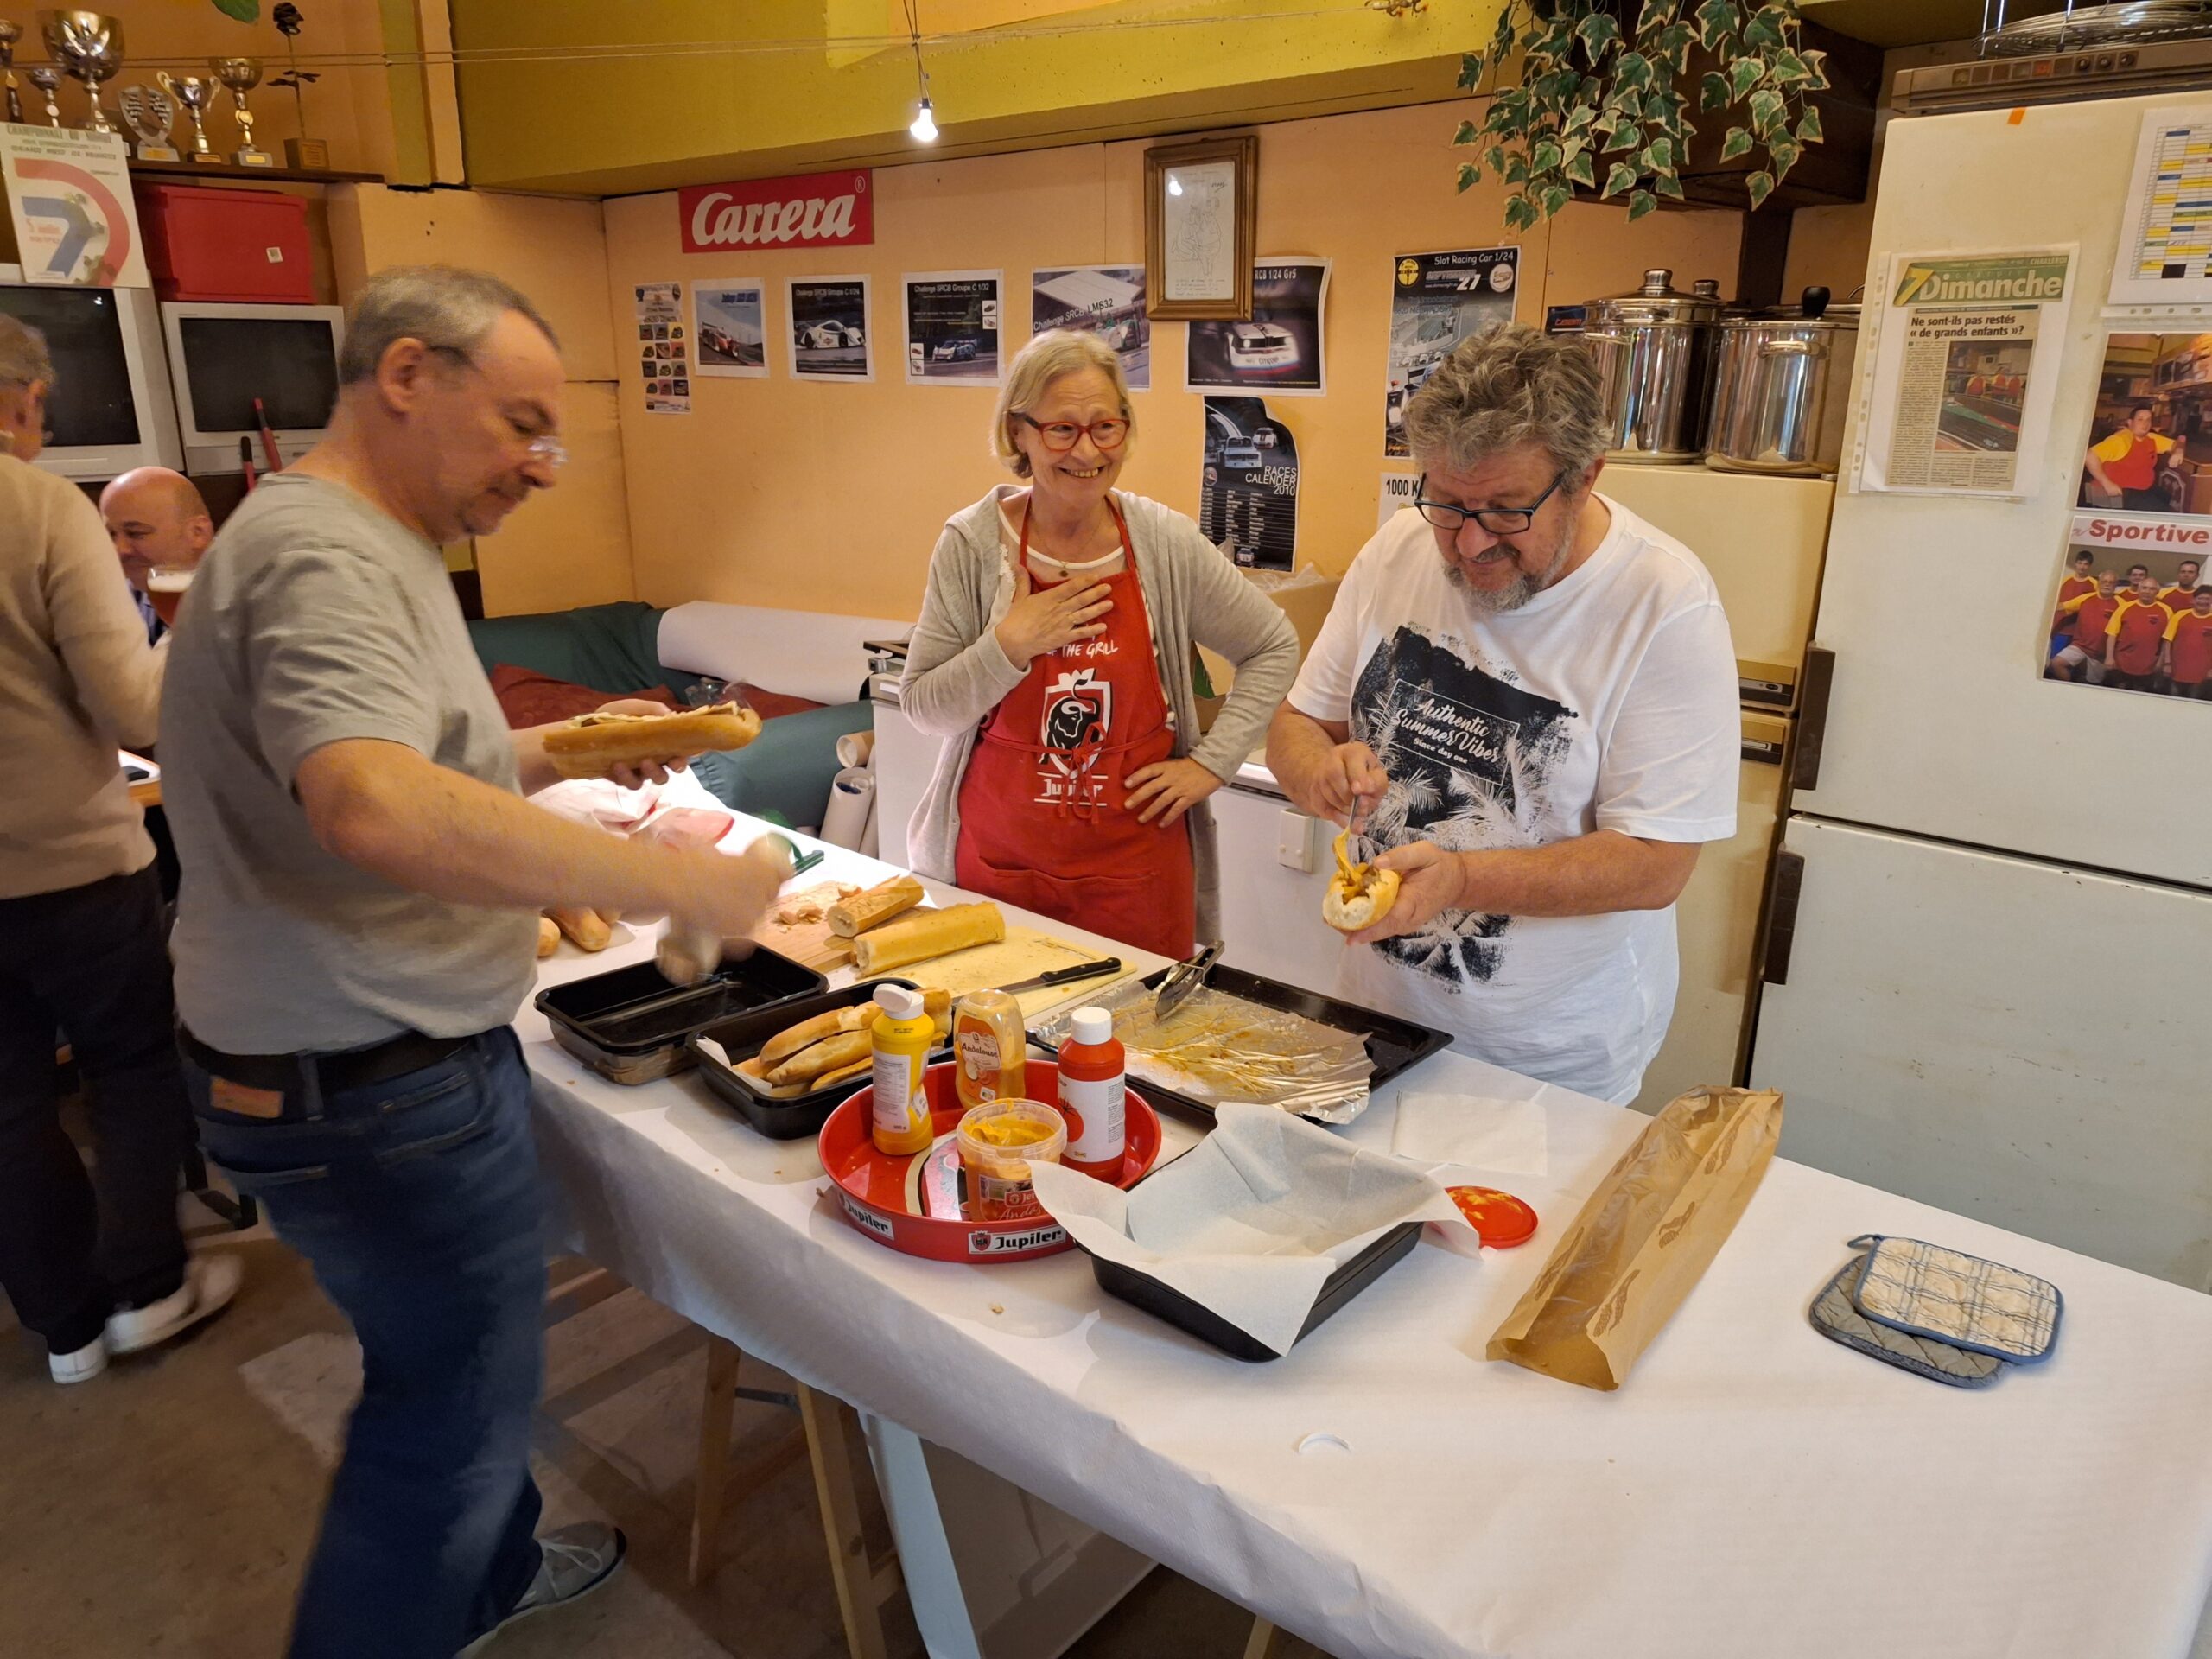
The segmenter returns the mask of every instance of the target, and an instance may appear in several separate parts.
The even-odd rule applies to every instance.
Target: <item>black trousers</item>
[[[57,1352],[73,1351],[94,1339],[118,1304],[143,1304],[180,1287],[187,1253],[176,1217],[181,1170],[194,1128],[174,1036],[173,993],[159,876],[151,864],[139,872],[51,893],[0,900],[0,1280],[22,1323]],[[60,1124],[54,1056],[57,1029],[70,1042],[88,1102],[96,1145],[96,1184]]]

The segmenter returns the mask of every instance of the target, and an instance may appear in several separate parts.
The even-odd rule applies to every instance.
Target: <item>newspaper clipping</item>
[[[2063,343],[2063,313],[2069,299],[2070,249],[2015,253],[1897,258],[1892,264],[1877,357],[1860,488],[1904,492],[2018,497],[2034,486],[2051,408],[2050,370],[2057,346],[2044,350],[2044,340]]]
[[[999,383],[1002,274],[998,271],[969,270],[906,275],[904,283],[908,385],[956,384],[994,385]]]
[[[1032,273],[1032,334],[1058,328],[1073,328],[1095,333],[1116,352],[1131,391],[1149,390],[1150,330],[1145,307],[1146,271],[1141,265],[1038,269]]]
[[[769,374],[766,353],[765,287],[759,280],[724,279],[693,283],[693,300],[697,325],[697,373],[702,377],[766,378]]]
[[[1512,246],[1398,256],[1393,262],[1391,323],[1388,353],[1383,453],[1390,457],[1408,454],[1402,431],[1405,404],[1431,372],[1463,340],[1494,324],[1513,320],[1519,250]]]

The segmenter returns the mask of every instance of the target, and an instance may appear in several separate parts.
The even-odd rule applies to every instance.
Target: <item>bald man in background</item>
[[[100,512],[148,629],[149,642],[157,641],[168,628],[155,612],[147,592],[147,580],[154,568],[196,569],[212,540],[215,529],[208,509],[196,486],[181,474],[160,467],[145,467],[122,474],[108,485],[99,499]]]

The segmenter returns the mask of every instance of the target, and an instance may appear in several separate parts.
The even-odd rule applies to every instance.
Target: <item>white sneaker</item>
[[[108,1355],[103,1337],[71,1353],[49,1353],[49,1370],[52,1381],[65,1385],[86,1382],[102,1374],[107,1367]]]
[[[603,1522],[584,1522],[560,1529],[540,1538],[542,1564],[524,1595],[498,1624],[467,1646],[457,1659],[469,1659],[488,1645],[499,1632],[534,1614],[572,1604],[606,1583],[620,1568],[626,1554],[626,1538],[620,1529]]]
[[[137,1352],[171,1339],[191,1326],[219,1313],[234,1296],[244,1276],[241,1259],[234,1253],[197,1254],[188,1258],[183,1283],[176,1293],[141,1308],[118,1311],[110,1316],[105,1327],[105,1348],[110,1354],[118,1356]]]

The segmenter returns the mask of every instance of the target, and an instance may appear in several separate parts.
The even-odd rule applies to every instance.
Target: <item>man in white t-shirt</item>
[[[1357,828],[1353,850],[1404,878],[1390,914],[1347,944],[1339,990],[1351,999],[1452,1031],[1464,1050],[1510,1069],[1617,1103],[1631,1101],[1669,1023],[1678,980],[1674,908],[1704,843],[1733,835],[1739,749],[1738,680],[1727,623],[1711,576],[1685,546],[1595,492],[1605,435],[1595,363],[1579,342],[1507,324],[1462,342],[1408,404],[1403,430],[1423,476],[1416,510],[1401,512],[1361,550],[1269,737],[1268,766],[1300,809]]]

